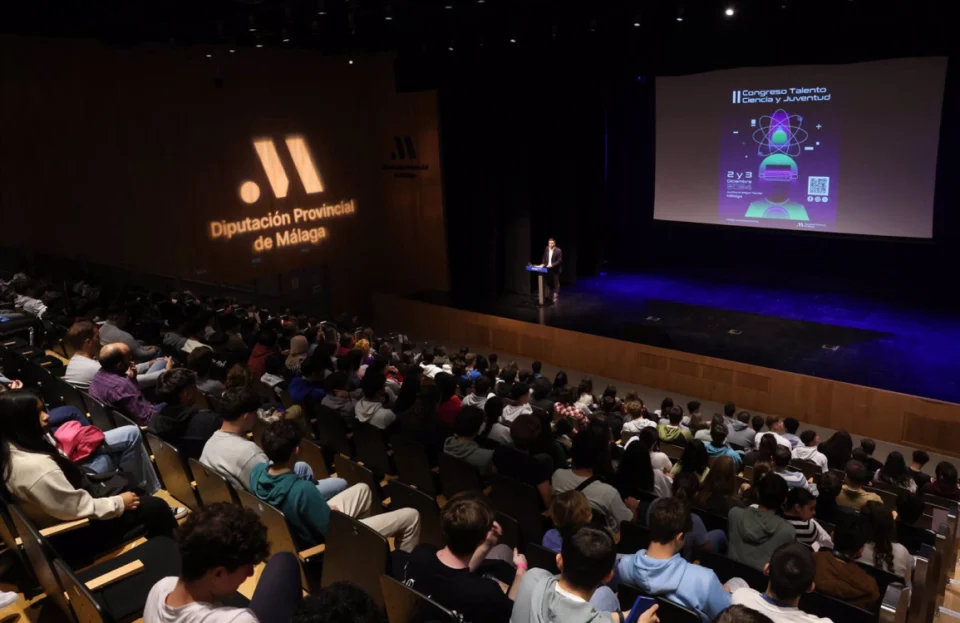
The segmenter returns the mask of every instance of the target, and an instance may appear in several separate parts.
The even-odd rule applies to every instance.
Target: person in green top
[[[283,512],[300,546],[311,547],[324,541],[329,524],[331,511],[338,511],[358,519],[384,536],[395,538],[397,549],[409,552],[418,544],[420,532],[420,517],[416,510],[408,508],[370,516],[372,497],[371,489],[365,484],[355,485],[333,497],[328,502],[313,484],[300,479],[294,471],[294,466],[297,461],[302,434],[300,427],[290,420],[278,420],[269,425],[263,435],[262,448],[271,462],[258,464],[250,475],[250,490],[255,495]]]
[[[669,419],[669,424],[663,423],[659,424],[657,429],[660,440],[665,442],[672,443],[676,442],[681,436],[688,442],[693,436],[689,429],[681,425],[683,417],[683,411],[681,407],[672,406],[665,415]]]

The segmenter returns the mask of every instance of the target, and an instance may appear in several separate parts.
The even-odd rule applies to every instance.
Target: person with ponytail
[[[91,555],[105,551],[139,536],[172,536],[177,524],[172,511],[164,500],[127,489],[114,495],[97,496],[103,486],[89,478],[85,472],[60,453],[50,438],[47,429],[49,417],[37,395],[25,390],[16,390],[0,395],[0,472],[3,495],[18,502],[29,519],[39,528],[77,519],[90,519],[90,525],[82,529],[82,535],[64,533],[65,538],[53,539],[58,553],[70,562],[88,560]]]

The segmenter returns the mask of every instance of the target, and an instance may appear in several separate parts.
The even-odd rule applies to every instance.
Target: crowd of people
[[[90,519],[89,538],[54,539],[59,555],[78,566],[133,538],[178,534],[183,568],[180,576],[157,583],[146,602],[146,623],[196,621],[323,621],[341,598],[363,613],[366,603],[344,587],[300,603],[297,560],[277,553],[271,559],[263,528],[253,514],[231,505],[211,505],[176,526],[185,513],[154,496],[160,486],[137,424],[285,514],[300,547],[324,543],[332,511],[348,514],[392,540],[405,558],[403,581],[471,622],[620,621],[626,616],[615,593],[623,582],[696,611],[704,621],[810,621],[816,618],[797,609],[802,594],[814,590],[875,611],[880,589],[863,564],[889,571],[909,584],[917,542],[899,537],[924,514],[922,493],[960,501],[956,467],[943,461],[932,476],[923,471],[930,457],[916,450],[909,465],[901,453],[892,451],[882,463],[873,458],[875,443],[839,431],[824,441],[793,418],[755,416],[727,403],[722,414],[703,415],[699,401],[682,406],[667,397],[653,413],[634,392],[621,396],[614,385],[597,394],[589,377],[573,385],[563,371],[548,379],[539,361],[526,368],[463,348],[453,353],[434,343],[416,347],[402,335],[383,336],[344,317],[333,323],[172,291],[164,295],[124,295],[104,306],[99,289],[81,282],[73,297],[43,297],[29,280],[12,280],[23,311],[64,321],[62,359],[64,381],[136,423],[100,432],[74,407],[50,409],[17,379],[0,378],[0,467],[5,497],[18,503],[39,527],[78,518]],[[349,427],[365,424],[422,444],[433,466],[444,453],[475,467],[480,475],[513,478],[534,488],[555,527],[543,536],[542,546],[555,553],[560,575],[529,567],[522,553],[499,544],[501,529],[485,496],[467,492],[448,499],[441,514],[444,548],[419,543],[420,515],[410,508],[371,513],[378,498],[366,485],[349,486],[339,478],[318,479],[299,454],[303,436],[311,436],[309,416],[339,417]],[[760,594],[736,578],[722,584],[710,568],[693,564],[700,552],[713,552],[769,575],[768,590]],[[239,613],[216,604],[235,592],[257,563],[268,561],[249,608]],[[623,521],[647,527],[650,546],[618,558],[616,546]],[[870,487],[874,484],[897,491],[897,516]],[[657,620],[655,605],[639,617],[645,623]],[[669,444],[682,453],[675,462],[663,451]],[[809,479],[797,462],[818,472]],[[249,437],[260,426],[258,443]]]

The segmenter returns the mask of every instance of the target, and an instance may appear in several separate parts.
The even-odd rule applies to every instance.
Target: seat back
[[[58,559],[53,562],[55,570],[69,599],[69,603],[72,607],[80,621],[84,623],[111,623],[114,619],[102,609],[97,601],[87,588],[85,584],[78,579],[62,559]]]
[[[350,487],[359,484],[365,484],[370,488],[372,495],[370,514],[375,515],[383,512],[382,496],[379,482],[375,477],[372,471],[350,459],[342,455],[338,454],[335,458],[335,468],[338,477],[344,479]]]
[[[748,583],[751,588],[761,592],[767,591],[768,578],[759,570],[729,558],[723,555],[712,552],[700,550],[696,554],[699,564],[714,571],[721,583],[726,583],[730,578],[739,577]]]
[[[835,622],[852,623],[877,623],[877,613],[865,610],[826,595],[816,590],[802,595],[799,604],[799,609],[805,613],[830,619]]]
[[[55,555],[52,548],[47,541],[15,505],[9,505],[9,511],[16,533],[20,536],[24,551],[34,576],[47,596],[51,598],[57,607],[69,621],[79,621],[64,594],[64,591],[53,565]]]
[[[823,473],[820,466],[812,462],[799,459],[792,459],[788,465],[801,471],[807,479],[813,478],[815,482],[818,482]]]
[[[490,498],[491,503],[495,509],[507,513],[516,518],[520,526],[522,541],[540,543],[545,532],[544,525],[545,519],[543,515],[544,509],[541,497],[538,491],[535,487],[503,475],[492,475],[490,479],[492,486]]]
[[[656,614],[661,623],[700,623],[701,619],[697,612],[686,607],[673,602],[663,597],[655,597],[659,607]]]
[[[483,487],[479,472],[476,467],[462,460],[442,452],[438,459],[440,477],[444,494],[448,499],[458,493],[465,491],[481,491]]]
[[[707,531],[715,530],[719,530],[726,534],[728,530],[728,518],[708,511],[707,510],[695,508],[694,511],[702,520]]]
[[[388,483],[386,489],[391,501],[390,509],[411,508],[419,511],[421,526],[420,542],[429,544],[441,549],[445,546],[441,526],[441,511],[435,499],[422,491],[395,479]]]
[[[387,447],[382,430],[368,423],[357,422],[353,430],[353,440],[356,453],[356,458],[372,471],[380,477],[393,471],[390,465],[387,453]]]
[[[197,511],[201,506],[199,498],[191,483],[193,479],[187,464],[178,450],[172,445],[162,440],[154,434],[148,432],[146,436],[148,444],[155,460],[159,474],[165,488],[172,496],[192,510]]]
[[[885,595],[888,587],[891,583],[896,583],[905,584],[904,578],[886,570],[870,565],[859,563],[861,568],[873,577],[877,583],[881,597]]]
[[[662,452],[672,459],[680,459],[683,453],[684,448],[676,444],[672,443],[662,442],[660,445]]]
[[[436,602],[388,575],[383,575],[380,579],[380,586],[389,623],[458,623],[460,618]]]
[[[650,541],[650,533],[649,528],[632,522],[625,521],[620,524],[620,540],[618,544],[618,552],[622,554],[631,555],[642,549],[646,549],[649,545]]]
[[[8,348],[2,348],[0,351],[0,367],[2,367],[3,374],[8,378],[22,380],[23,370],[27,361],[22,355]]]
[[[87,411],[85,403],[80,392],[63,380],[58,378],[54,383],[56,390],[60,395],[62,404],[74,407],[85,413]]]
[[[559,569],[556,562],[556,558],[557,554],[551,550],[533,542],[527,542],[525,549],[525,555],[531,568],[538,568],[546,570],[555,575],[559,574]]]
[[[378,606],[384,607],[384,598],[380,586],[380,576],[389,573],[390,550],[386,538],[360,521],[338,511],[332,511],[330,515],[321,583],[322,588],[344,581],[356,584],[366,591]]]
[[[230,482],[214,470],[204,465],[195,459],[189,458],[190,469],[196,483],[196,491],[199,496],[200,501],[204,506],[220,502],[232,504],[238,504],[239,500]]]
[[[897,535],[897,541],[904,545],[913,554],[917,554],[924,543],[932,547],[936,545],[936,533],[931,530],[897,521],[896,523]]]
[[[267,427],[267,423],[258,416],[254,421],[251,433],[253,442],[259,447],[262,448],[262,441],[264,432]]]
[[[503,531],[499,542],[512,548],[522,549],[524,543],[521,539],[521,532],[519,524],[516,519],[509,515],[500,511],[495,511],[495,521],[500,524]]]
[[[399,479],[432,496],[436,496],[438,492],[433,472],[430,467],[426,450],[421,444],[399,436],[393,436],[392,441],[394,461]]]
[[[873,486],[864,486],[863,489],[879,496],[883,502],[884,506],[891,509],[895,508],[898,494],[885,489],[881,489]]]
[[[313,471],[315,478],[320,479],[328,478],[330,474],[322,448],[313,441],[304,437],[301,441],[299,448],[300,450],[300,459],[309,465]]]
[[[317,439],[321,447],[330,449],[335,453],[351,457],[355,456],[351,440],[348,436],[349,432],[345,421],[337,411],[320,405],[314,426]]]
[[[242,506],[255,512],[266,527],[272,554],[281,551],[288,552],[299,558],[298,554],[299,550],[285,517],[281,511],[244,490],[235,490]],[[311,589],[308,583],[301,564],[301,584],[304,589]]]
[[[110,430],[116,428],[117,426],[113,417],[113,412],[104,405],[87,393],[81,392],[81,396],[85,405],[85,410],[91,423],[102,430]]]
[[[31,596],[38,584],[36,579],[33,575],[32,567],[23,550],[17,540],[17,532],[6,503],[0,500],[0,538],[7,551],[14,557],[19,564],[20,569],[25,575],[19,587],[26,595]]]

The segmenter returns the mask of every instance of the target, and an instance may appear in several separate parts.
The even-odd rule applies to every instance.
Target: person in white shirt
[[[444,371],[442,367],[434,365],[435,354],[433,349],[426,349],[422,351],[422,360],[420,366],[424,371],[424,375],[430,378],[434,378],[439,373]]]
[[[768,588],[763,594],[749,587],[739,588],[732,593],[732,605],[741,605],[761,613],[768,617],[774,623],[832,623],[830,619],[817,617],[800,610],[798,606],[802,595],[814,590],[815,565],[811,548],[796,542],[791,542],[780,546],[775,550],[763,571],[769,578]]]
[[[71,326],[64,339],[65,343],[75,352],[69,361],[63,378],[69,385],[87,392],[94,377],[101,367],[98,359],[100,348],[99,326],[89,321],[80,321]],[[168,358],[160,358],[154,361],[136,364],[136,381],[141,389],[155,386],[161,374],[172,367],[172,360]]]
[[[290,621],[299,606],[302,596],[299,562],[290,552],[279,552],[268,560],[270,548],[265,527],[254,512],[235,504],[215,503],[191,514],[179,530],[178,545],[181,562],[180,575],[163,578],[154,585],[147,598],[143,614],[143,623],[260,623]],[[218,603],[234,597],[240,585],[254,573],[254,567],[267,560],[248,608],[220,607]]]
[[[784,436],[785,428],[783,420],[773,416],[768,416],[767,421],[768,433],[758,433],[755,439],[756,448],[759,449],[760,441],[763,436],[773,434],[778,444],[784,446],[792,452],[793,447],[789,440]]]
[[[813,430],[806,430],[800,435],[801,445],[793,450],[792,455],[794,459],[803,460],[814,463],[820,467],[823,473],[829,472],[828,461],[826,456],[817,449],[820,441],[819,435]]]
[[[907,586],[911,586],[913,570],[916,564],[916,560],[902,544],[895,542],[896,536],[896,525],[892,513],[883,504],[876,502],[867,502],[860,510],[860,514],[863,520],[867,539],[863,552],[857,562],[882,569],[903,578]]]

